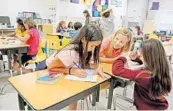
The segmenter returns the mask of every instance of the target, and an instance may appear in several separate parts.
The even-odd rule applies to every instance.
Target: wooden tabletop
[[[46,35],[55,36],[59,36],[70,37],[69,34],[70,33],[63,33],[65,34],[57,33],[49,33]]]
[[[61,102],[64,100],[69,98],[86,90],[104,82],[111,78],[110,77],[108,78],[102,79],[99,75],[98,78],[98,82],[96,83],[85,82],[66,80],[64,75],[63,74],[55,84],[48,85],[50,84],[38,83],[37,84],[36,79],[48,71],[46,70],[42,71],[40,71],[27,74],[9,78],[9,81],[12,85],[25,100],[31,104],[33,108],[38,110],[41,109],[45,109],[53,105]]]
[[[117,78],[121,79],[125,81],[129,81],[129,79],[124,78],[117,76],[115,76],[112,72],[112,64],[102,63],[101,62],[100,67],[102,67],[104,72],[116,78]]]
[[[12,45],[13,44],[9,45],[10,44],[4,45],[0,44],[0,50],[12,49],[16,49],[21,48],[29,47],[29,45],[23,45],[25,44],[21,45],[23,44],[19,45],[16,45],[18,44]]]
[[[2,38],[1,36],[0,41],[0,50],[11,49],[15,49],[20,48],[29,47],[29,45],[23,44],[18,40],[15,40],[15,38],[7,37]]]

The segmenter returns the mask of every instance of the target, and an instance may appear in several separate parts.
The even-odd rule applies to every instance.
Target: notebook
[[[56,75],[54,74],[55,75],[50,75],[50,73],[48,72],[46,73],[42,76],[37,79],[36,82],[43,83],[51,84],[55,84],[58,80],[58,78],[62,75],[57,73]]]
[[[89,82],[97,82],[97,75],[88,75],[84,78],[82,78],[72,75],[67,75],[65,79],[70,80],[78,81]]]

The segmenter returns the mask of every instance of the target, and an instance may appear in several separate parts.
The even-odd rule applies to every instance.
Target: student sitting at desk
[[[144,69],[132,70],[125,68],[126,61],[127,61],[125,57],[121,57],[116,60],[113,64],[112,69],[112,71],[114,75],[123,77],[134,81],[135,82],[134,95],[134,105],[136,106],[137,110],[164,110],[168,109],[168,103],[165,97],[166,96],[170,93],[172,86],[169,67],[166,57],[165,51],[162,45],[159,40],[153,39],[148,40],[144,41],[143,46],[141,50],[141,59],[146,67]]]
[[[74,30],[70,30],[69,33],[70,37],[73,38],[76,36],[77,36],[77,35],[79,32],[82,26],[83,25],[79,22],[75,22],[74,25]]]
[[[65,21],[60,21],[57,28],[57,33],[64,33],[68,30],[66,30],[66,25]]]
[[[35,58],[38,50],[39,44],[39,39],[40,37],[38,31],[35,26],[36,26],[34,21],[30,19],[26,19],[24,22],[25,27],[28,31],[28,34],[24,34],[26,35],[23,37],[19,36],[21,35],[16,35],[18,39],[27,44],[28,46],[29,44],[28,54],[23,54],[21,60],[22,58],[22,64],[26,63],[28,60],[31,60]]]
[[[68,30],[74,29],[73,23],[71,22],[69,22],[68,25]]]
[[[65,21],[60,21],[56,30],[58,34],[59,33],[64,34],[66,31],[67,33],[66,25]],[[59,36],[59,39],[63,39],[63,36]],[[62,42],[60,42],[60,45],[62,45]]]
[[[84,77],[86,76],[86,72],[82,69],[92,68],[94,68],[95,69],[99,63],[99,54],[101,43],[103,38],[102,33],[99,27],[95,25],[91,24],[89,25],[85,25],[80,31],[76,38],[67,46],[63,49],[57,53],[56,53],[44,61],[45,67],[42,68],[47,68],[47,66],[49,70],[55,72],[59,72],[68,74],[72,74],[79,77]],[[77,108],[77,103],[70,105],[69,109],[74,110]],[[94,64],[90,64],[90,60],[93,56]],[[76,64],[80,65],[78,66],[79,68],[74,68],[76,67],[75,64]],[[101,70],[98,69],[101,75]],[[36,67],[39,68],[39,66]],[[81,69],[79,69],[80,67]]]
[[[7,35],[8,36],[13,37],[17,35],[20,35],[22,37],[26,36],[24,35],[28,33],[28,31],[25,27],[22,20],[21,19],[17,19],[17,28],[13,34]]]
[[[122,29],[119,29],[113,37],[106,38],[103,40],[100,52],[100,61],[104,63],[108,63],[112,64],[117,58],[119,56],[123,53],[124,53],[128,52],[131,44],[131,36],[132,38],[131,32],[124,28],[120,28]]]

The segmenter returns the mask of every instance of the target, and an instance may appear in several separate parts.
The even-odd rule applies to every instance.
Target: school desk
[[[0,31],[1,35],[5,34],[9,34],[14,32],[16,30],[13,28],[0,28]]]
[[[98,78],[98,82],[96,83],[86,82],[74,81],[63,79],[67,76],[63,75],[62,75],[56,83],[51,85],[49,84],[41,83],[37,83],[36,80],[39,77],[44,74],[48,70],[44,70],[42,71],[41,71],[30,73],[23,75],[21,75],[14,77],[9,78],[9,81],[18,93],[19,105],[20,110],[24,110],[24,100],[28,104],[30,108],[28,109],[39,110],[58,110],[63,108],[75,102],[84,98],[91,94],[93,94],[93,98],[92,103],[94,107],[96,103],[97,92],[99,85],[111,79],[109,77],[102,79],[99,75]]]
[[[102,63],[101,62],[100,67],[102,67],[104,72],[105,73],[111,76],[110,85],[108,97],[108,101],[107,108],[110,109],[111,109],[112,103],[113,94],[113,90],[119,86],[124,88],[125,87],[131,82],[129,79],[124,78],[116,76],[112,74],[112,64]]]
[[[5,54],[7,51],[9,66],[9,70],[11,75],[12,75],[12,71],[11,60],[11,54],[17,54],[15,53],[19,54],[19,64],[21,67],[21,54],[23,53],[27,53],[29,45],[28,47],[28,45],[20,44],[9,44],[6,42],[7,43],[3,43],[4,39],[0,38],[0,52],[1,50],[2,54]]]
[[[70,37],[69,33],[63,33],[65,34],[57,33],[49,33],[46,35],[55,36],[60,36],[68,38],[70,38]]]

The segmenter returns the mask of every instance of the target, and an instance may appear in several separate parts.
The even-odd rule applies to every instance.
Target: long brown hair
[[[153,39],[148,40],[144,41],[142,49],[143,59],[144,57],[144,62],[146,66],[146,70],[147,69],[152,72],[151,83],[149,87],[149,92],[151,96],[151,97],[155,98],[163,96],[168,95],[168,94],[171,90],[172,86],[171,80],[169,67],[165,52],[164,48],[159,40]]]
[[[91,16],[88,10],[85,10],[82,12],[87,14],[86,18],[92,17]]]
[[[60,21],[57,27],[57,30],[61,28],[60,27],[62,28],[62,25],[66,23],[65,21]]]
[[[89,67],[89,62],[93,54],[94,63],[97,64],[99,63],[99,55],[101,44],[95,47],[94,52],[89,52],[88,49],[88,43],[91,41],[102,41],[103,39],[103,37],[101,29],[100,30],[99,26],[92,24],[88,24],[90,25],[86,25],[82,28],[77,36],[77,37],[74,38],[70,44],[75,44],[79,46],[75,49],[79,54],[79,63],[82,68],[89,68],[90,66]],[[82,39],[86,40],[86,45],[85,50],[83,47]]]
[[[114,47],[113,47],[115,42],[115,38],[117,34],[121,34],[125,36],[127,36],[127,37],[129,40],[127,44],[123,47],[123,52],[128,52],[130,48],[131,44],[132,35],[130,31],[127,30],[129,29],[124,28],[120,28],[122,29],[119,29],[111,39],[112,39],[107,52],[108,53],[106,53],[109,57],[114,49]]]
[[[79,66],[80,64],[81,68],[85,69],[86,68],[90,68],[90,63],[89,63],[92,56],[93,56],[94,62],[95,64],[99,64],[99,55],[101,44],[100,42],[100,45],[96,46],[93,52],[89,52],[88,49],[88,43],[91,41],[102,41],[103,39],[103,37],[101,29],[97,25],[93,24],[88,24],[90,25],[86,25],[83,27],[82,28],[77,36],[66,46],[62,49],[57,52],[57,54],[62,50],[66,49],[64,48],[70,45],[74,45],[75,47],[71,49],[74,49],[79,55]],[[84,49],[82,39],[86,40],[86,46]]]
[[[137,29],[137,35],[140,35],[141,31],[140,26],[136,26],[135,28]]]

